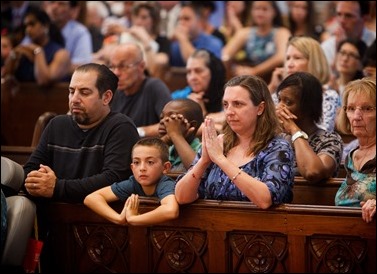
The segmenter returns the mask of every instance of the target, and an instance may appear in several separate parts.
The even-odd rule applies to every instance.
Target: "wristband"
[[[145,137],[145,130],[143,128],[139,127],[138,126],[137,130],[140,137]]]
[[[41,53],[42,49],[41,47],[36,47],[33,51],[34,55],[36,55],[40,53]]]
[[[12,50],[9,55],[10,59],[12,60],[16,60],[17,59],[17,55],[16,52]]]

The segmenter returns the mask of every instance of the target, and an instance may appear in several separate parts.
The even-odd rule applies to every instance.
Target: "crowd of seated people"
[[[233,59],[240,50],[245,50],[245,64],[232,66],[232,74],[237,75],[243,75],[245,74],[261,76],[268,82],[275,67],[279,66],[283,63],[286,44],[291,34],[288,28],[283,25],[283,20],[279,9],[275,1],[255,1],[251,3],[250,11],[250,17],[252,22],[251,26],[246,26],[237,31],[224,47],[222,51],[222,60],[228,62]]]
[[[69,56],[69,52],[65,49],[65,43],[64,39],[56,25],[50,19],[47,13],[38,7],[30,8],[26,13],[23,20],[26,35],[30,38],[30,43],[23,43],[14,47],[6,59],[2,71],[2,77],[6,77],[14,75],[17,80],[23,82],[35,82],[40,85],[47,85],[56,82],[65,81],[69,78],[71,66],[71,61]]]
[[[250,4],[242,2],[247,10],[243,17],[227,5],[223,28],[210,24],[208,6],[177,2],[176,24],[170,36],[163,36],[168,31],[159,29],[163,3],[129,3],[128,23],[110,31],[99,28],[103,37],[101,55],[93,55],[91,35],[80,15],[85,14],[85,5],[78,5],[77,1],[43,1],[37,12],[30,8],[24,15],[25,37],[17,44],[10,38],[11,51],[3,57],[2,77],[13,74],[19,81],[34,81],[36,85],[66,80],[69,84],[69,113],[53,118],[46,128],[37,147],[24,167],[26,178],[23,189],[29,198],[41,205],[49,201],[84,202],[99,214],[117,223],[150,224],[179,217],[178,205],[194,202],[198,199],[249,201],[263,209],[292,201],[294,176],[302,176],[310,182],[317,182],[337,177],[343,163],[346,170],[344,181],[334,199],[334,205],[360,207],[363,221],[370,222],[375,218],[376,174],[375,166],[376,146],[375,45],[374,32],[365,26],[363,16],[369,13],[368,6],[359,2],[337,1],[335,18],[339,25],[338,37],[324,35],[326,23],[316,22],[325,28],[322,32],[312,28],[314,23],[307,18],[307,29],[298,28],[297,9],[311,10],[312,6],[297,7],[294,0],[285,22],[275,1],[256,1]],[[171,90],[161,77],[163,68],[184,67],[188,86],[179,91]],[[160,199],[162,208],[138,218],[138,195],[154,196]],[[106,203],[119,199],[126,201],[120,216],[105,210]],[[338,132],[355,136],[357,143],[351,150],[344,151],[345,144]],[[213,29],[227,30],[223,41],[211,35]],[[174,182],[164,175],[172,170],[181,173]],[[63,43],[53,40],[51,33],[53,25]],[[3,31],[7,25],[2,23],[2,35],[12,38],[12,33]],[[112,5],[106,4],[108,14],[115,16]],[[29,74],[17,71],[26,69],[22,62],[28,63]],[[102,199],[102,206],[92,205],[95,199]],[[245,55],[242,64],[237,63],[243,51]],[[157,139],[162,141],[168,146],[156,145]],[[150,140],[133,145],[147,136]],[[334,59],[329,55],[334,45]],[[70,129],[61,134],[61,127]],[[86,161],[96,156],[102,159]],[[19,75],[33,78],[23,80]]]
[[[70,75],[78,65],[92,61],[108,64],[113,45],[131,40],[139,41],[145,50],[147,71],[152,75],[162,79],[168,69],[175,66],[185,67],[189,57],[195,49],[204,48],[212,52],[224,61],[230,76],[246,74],[262,76],[267,82],[276,67],[283,64],[286,44],[290,36],[309,36],[321,43],[331,68],[335,70],[335,54],[338,43],[345,38],[362,39],[368,47],[375,40],[375,31],[369,23],[373,4],[368,3],[340,1],[334,4],[335,13],[326,18],[318,10],[324,6],[312,1],[291,1],[286,3],[279,1],[235,1],[224,3],[220,1],[206,1],[199,3],[188,1],[172,1],[168,4],[164,1],[147,2],[129,1],[123,3],[116,1],[106,1],[96,4],[92,1],[83,2],[77,1],[19,1],[23,4],[2,4],[2,34],[10,35],[14,46],[31,42],[30,35],[17,31],[17,38],[23,33],[24,37],[15,39],[16,30],[22,29],[25,12],[34,6],[38,6],[48,14],[52,23],[57,26],[64,38],[65,48],[69,53],[71,64]],[[16,19],[14,14],[22,14],[21,19]],[[344,14],[350,14],[349,18]]]

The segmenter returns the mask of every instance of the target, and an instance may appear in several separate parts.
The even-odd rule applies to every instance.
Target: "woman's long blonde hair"
[[[308,61],[308,72],[315,76],[321,83],[323,85],[328,83],[330,79],[330,67],[328,63],[327,59],[319,42],[316,40],[308,36],[295,36],[290,39],[287,46],[294,46],[297,50],[301,52]]]

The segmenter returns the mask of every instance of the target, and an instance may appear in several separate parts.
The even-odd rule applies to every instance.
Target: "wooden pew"
[[[36,147],[39,143],[39,141],[45,128],[51,119],[58,115],[54,112],[45,112],[39,116],[36,123],[34,127],[33,135],[31,145],[32,147]]]
[[[184,67],[170,67],[166,72],[162,80],[163,80],[170,90],[171,92],[175,91],[179,89],[182,89],[187,86],[186,72],[186,68]]]
[[[47,125],[50,120],[58,114],[51,112],[46,112],[39,116],[36,123],[34,127],[33,135],[31,143],[31,146],[1,146],[1,155],[10,159],[22,165],[24,165],[27,161],[34,149],[38,144],[43,131]]]
[[[316,183],[308,182],[302,177],[296,176],[294,180],[294,186],[293,191],[294,195],[292,203],[295,204],[323,205],[333,206],[335,203],[334,201],[336,193],[344,179],[345,178],[333,178]]]
[[[18,83],[10,79],[2,79],[1,88],[1,134],[2,136],[1,145],[16,146],[30,146],[33,136],[34,128],[38,118],[42,114],[48,111],[54,112],[57,114],[63,114],[68,112],[68,89],[69,83],[59,83],[52,86],[42,87],[34,83]]]
[[[26,163],[34,149],[34,147],[28,146],[1,146],[1,156],[6,157],[22,165]]]
[[[46,251],[51,257],[42,255],[42,272],[76,273],[175,273],[179,272],[204,273],[258,272],[323,273],[335,272],[346,273],[374,273],[376,269],[376,220],[369,224],[362,221],[360,208],[326,206],[317,204],[332,204],[335,193],[343,179],[332,179],[322,185],[307,182],[301,177],[295,177],[294,204],[284,204],[267,210],[263,210],[248,202],[236,202],[199,200],[189,205],[180,205],[180,215],[178,219],[161,224],[147,227],[117,226],[105,220],[81,204],[53,203],[46,207],[47,211],[45,218],[51,222],[49,233],[52,247]],[[155,199],[141,198],[140,213],[152,210],[159,205]],[[124,208],[121,202],[112,203],[113,208],[119,212]],[[179,174],[169,174],[174,177]]]
[[[175,220],[148,227],[121,226],[110,223],[80,204],[53,203],[49,206],[47,217],[52,225],[49,231],[52,247],[48,252],[49,257],[42,256],[42,272],[48,273],[54,269],[62,273],[244,273],[248,272],[291,273],[374,273],[376,269],[376,220],[368,224],[362,220],[360,208],[285,204],[266,210],[260,209],[248,202],[234,202],[199,200],[193,204],[180,206],[180,216]],[[140,212],[150,211],[158,206],[157,200],[143,198],[140,205]],[[117,202],[112,205],[118,212],[123,208],[123,203]],[[53,269],[47,269],[50,264]]]

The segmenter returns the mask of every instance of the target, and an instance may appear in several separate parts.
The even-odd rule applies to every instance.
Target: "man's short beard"
[[[83,125],[88,125],[90,124],[90,120],[88,116],[86,115],[76,115],[72,114],[72,117],[74,121],[78,124]]]

